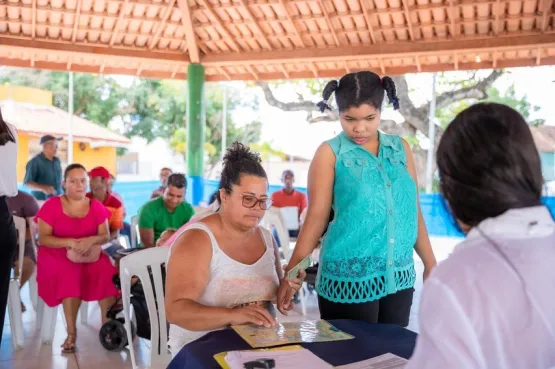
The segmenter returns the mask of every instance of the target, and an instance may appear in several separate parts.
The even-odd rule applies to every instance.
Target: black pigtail
[[[328,102],[332,95],[334,91],[336,91],[339,86],[339,82],[335,80],[331,80],[333,81],[328,82],[325,87],[322,94],[323,98],[323,100],[318,103],[317,106],[319,108],[320,112],[324,113],[326,109],[327,110],[331,110],[331,108],[328,104]]]
[[[398,110],[399,108],[399,100],[397,96],[396,89],[395,85],[393,81],[390,77],[386,76],[382,78],[382,85],[388,97],[389,101],[393,106],[394,110]]]

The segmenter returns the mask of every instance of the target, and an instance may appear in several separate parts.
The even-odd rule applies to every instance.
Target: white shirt
[[[11,141],[0,147],[0,196],[14,197],[18,194],[17,183],[17,159],[18,143],[17,132],[15,128],[9,124],[7,125],[16,141],[15,143]]]
[[[542,206],[509,211],[498,217],[485,220],[479,226],[480,230],[498,245],[502,253],[483,236],[477,229],[473,229],[450,257],[435,269],[424,285],[419,313],[420,332],[414,353],[406,369],[542,369],[555,368],[555,224],[547,208]]]

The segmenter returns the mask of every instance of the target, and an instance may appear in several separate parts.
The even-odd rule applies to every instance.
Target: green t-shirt
[[[163,197],[159,197],[149,201],[139,210],[138,221],[139,228],[150,229],[154,229],[154,243],[166,229],[171,228],[177,229],[189,221],[194,214],[194,209],[189,203],[185,202],[181,203],[171,214],[166,207],[165,208]]]

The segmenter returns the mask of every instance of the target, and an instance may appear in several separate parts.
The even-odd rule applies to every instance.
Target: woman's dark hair
[[[350,73],[342,77],[339,81],[333,80],[327,83],[322,94],[323,100],[317,104],[321,112],[331,109],[328,102],[335,91],[335,99],[340,112],[344,111],[352,107],[358,107],[364,104],[371,104],[376,110],[381,110],[384,97],[384,92],[387,93],[389,101],[393,106],[395,110],[399,110],[399,100],[397,96],[394,81],[389,77],[380,78],[377,74],[370,71],[363,71],[355,73]]]
[[[540,205],[544,181],[542,175],[540,158],[529,127],[523,117],[515,110],[507,106],[494,103],[479,103],[459,113],[443,134],[437,150],[437,162],[440,179],[440,189],[453,216],[473,228],[487,218],[498,216],[511,209],[528,207]]]
[[[66,180],[68,176],[71,171],[76,169],[80,169],[86,172],[86,170],[84,166],[80,164],[76,163],[75,163],[67,166],[64,172],[64,180]]]
[[[261,159],[259,154],[251,151],[250,148],[238,142],[234,142],[228,149],[223,159],[223,166],[219,188],[231,191],[232,184],[239,185],[240,181],[242,175],[251,175],[267,179],[267,175],[261,164]],[[221,204],[220,192],[217,193],[217,198],[220,204]]]
[[[16,140],[12,132],[5,121],[4,120],[2,116],[1,109],[0,112],[0,146],[3,146],[9,142],[16,142]]]

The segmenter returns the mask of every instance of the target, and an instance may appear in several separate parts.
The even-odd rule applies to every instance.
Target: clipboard
[[[240,351],[262,351],[266,352],[279,351],[291,351],[296,350],[303,349],[303,347],[299,345],[291,345],[289,346],[284,346],[275,348],[265,349],[243,350],[237,350]],[[228,352],[224,352],[214,355],[214,358],[221,368],[226,369],[230,369],[229,365],[226,363],[225,358]]]

